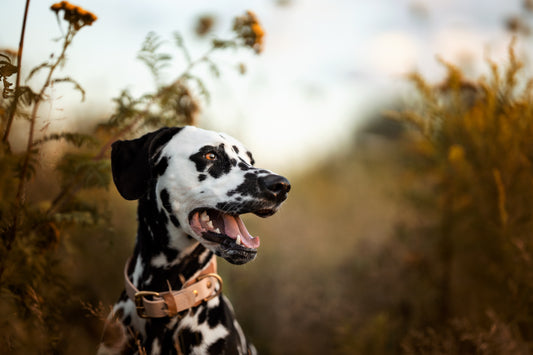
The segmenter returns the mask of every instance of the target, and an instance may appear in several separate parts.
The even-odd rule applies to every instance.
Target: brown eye
[[[211,152],[212,153],[208,153],[204,155],[205,159],[208,160],[213,161],[217,159],[217,158],[216,154]]]

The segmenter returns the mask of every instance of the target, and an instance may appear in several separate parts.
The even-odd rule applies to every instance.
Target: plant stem
[[[26,0],[25,9],[23,19],[21,34],[17,56],[17,68],[14,100],[11,107],[8,120],[4,134],[2,138],[2,143],[7,143],[12,123],[15,115],[18,102],[20,82],[22,58],[26,25],[28,12],[30,3],[30,0]]]
[[[5,260],[12,247],[12,245],[16,238],[18,225],[22,214],[22,210],[24,206],[26,197],[26,183],[30,159],[34,145],[35,123],[36,125],[38,111],[46,90],[52,82],[52,77],[55,70],[62,62],[65,58],[66,50],[75,34],[76,30],[70,24],[66,35],[61,54],[50,68],[46,79],[38,95],[36,95],[31,114],[26,149],[19,177],[19,182],[15,199],[13,220],[11,225],[6,233],[5,246],[5,252],[0,263],[0,283],[5,267]]]
[[[15,90],[15,95],[12,103],[2,141],[6,146],[9,152],[10,150],[8,139],[11,128],[17,109],[19,94],[23,47],[24,49],[24,40],[30,0],[26,0],[20,39],[17,55],[17,68]],[[4,248],[5,254],[2,256],[0,264],[0,285],[5,269],[7,255],[10,251],[15,238],[17,226],[20,214],[20,207],[17,201],[15,201],[15,209],[12,224],[5,233]]]

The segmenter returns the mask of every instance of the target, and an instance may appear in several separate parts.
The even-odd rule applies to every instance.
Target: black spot
[[[184,316],[188,314],[189,316],[193,317],[197,312],[199,308],[202,308],[203,310],[203,307],[194,307],[190,309],[182,312],[185,314],[183,314]]]
[[[225,345],[226,341],[224,338],[221,338],[211,345],[208,349],[208,353],[214,355],[223,354],[224,352]]]
[[[180,227],[180,224],[177,218],[173,215],[171,215],[170,218],[170,220],[175,227],[178,228]]]
[[[193,237],[189,235],[185,236],[190,240],[194,239],[193,238]]]
[[[180,331],[179,338],[181,346],[182,344],[182,349],[188,350],[192,347],[198,346],[202,341],[203,337],[201,332],[195,332],[188,328],[184,328],[184,329]]]
[[[160,176],[164,174],[168,166],[168,157],[164,156],[156,163],[156,164],[153,168],[153,176],[156,177]]]
[[[166,212],[172,213],[172,208],[170,202],[170,197],[168,192],[166,189],[162,189],[160,193],[160,196],[163,207],[168,211]]]
[[[201,324],[205,322],[207,317],[207,309],[205,306],[202,311],[199,313],[198,318],[198,323]]]
[[[214,308],[209,309],[208,314],[208,324],[210,328],[214,328],[215,327],[220,323],[224,323],[226,319],[226,315],[224,311],[224,303],[220,302],[218,306]]]
[[[224,148],[224,144],[220,144],[217,147],[208,145],[203,147],[196,153],[190,156],[190,160],[194,162],[196,166],[197,171],[202,173],[206,172],[214,178],[217,178],[223,175],[228,173],[231,169],[231,164],[230,159],[226,153]],[[209,153],[213,153],[217,156],[215,160],[208,160],[205,156]]]
[[[237,193],[244,196],[248,196],[261,197],[261,190],[258,177],[253,173],[246,173],[244,176],[244,181],[235,189],[227,192],[227,196],[231,196]]]
[[[122,320],[124,321],[122,321],[125,326],[129,326],[131,323],[131,315],[129,315]]]
[[[205,180],[207,177],[208,176],[204,174],[200,174],[198,177],[198,179],[200,182]]]
[[[241,162],[238,165],[238,166],[241,170],[246,171],[250,169],[249,165],[245,163]]]
[[[209,162],[205,157],[205,153],[206,154],[216,148],[212,146],[204,146],[196,153],[190,156],[189,159],[195,163],[196,169],[199,172],[204,172]]]
[[[239,152],[239,150],[237,146],[233,145],[232,147],[234,151],[234,152],[238,154]]]
[[[255,164],[255,161],[251,153],[252,152],[247,151],[246,153],[250,159],[250,164],[253,165]]]
[[[152,176],[153,178],[157,178],[165,174],[169,164],[168,165],[169,158],[165,156],[159,160],[157,164],[153,167],[152,172]]]
[[[172,260],[176,259],[176,258],[178,254],[178,250],[169,248],[167,248],[163,250],[163,252],[167,258],[167,260]]]

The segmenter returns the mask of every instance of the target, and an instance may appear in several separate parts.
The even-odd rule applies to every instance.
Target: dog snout
[[[284,177],[279,175],[272,174],[263,178],[263,183],[266,189],[277,199],[285,199],[287,194],[291,188],[290,182]]]

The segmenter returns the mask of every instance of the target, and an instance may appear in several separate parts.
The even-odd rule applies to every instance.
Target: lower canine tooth
[[[213,231],[216,233],[220,234],[220,230],[221,229],[217,228]]]
[[[241,236],[239,235],[237,235],[236,242],[237,245],[241,245]]]

